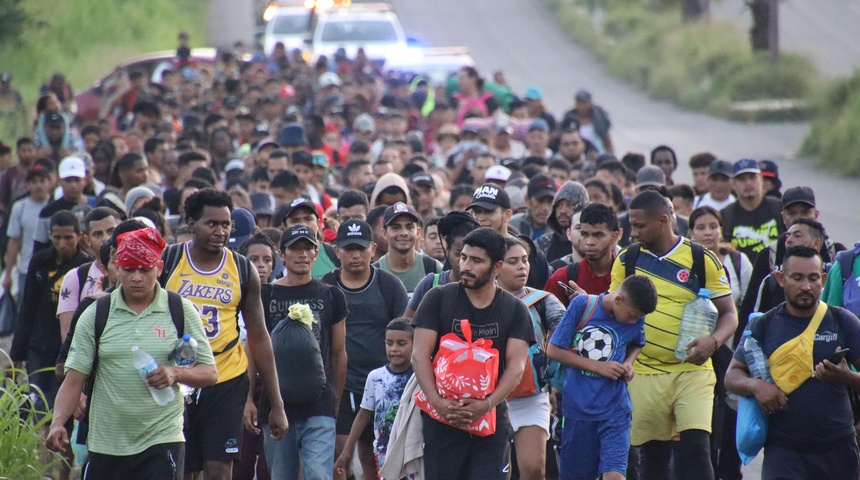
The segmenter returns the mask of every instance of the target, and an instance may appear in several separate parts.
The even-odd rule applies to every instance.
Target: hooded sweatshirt
[[[552,230],[535,241],[536,245],[545,255],[548,261],[551,262],[564,256],[572,252],[572,244],[567,238],[565,229],[561,227],[557,219],[557,209],[558,205],[562,200],[566,200],[574,207],[574,211],[580,210],[588,201],[588,195],[587,191],[583,185],[577,182],[571,180],[564,183],[556,194],[553,200],[552,212],[548,218],[547,224]]]
[[[372,209],[376,204],[377,199],[383,190],[392,186],[399,187],[406,195],[406,203],[411,204],[409,193],[409,189],[404,178],[398,174],[389,172],[379,178],[372,192],[370,203]]]

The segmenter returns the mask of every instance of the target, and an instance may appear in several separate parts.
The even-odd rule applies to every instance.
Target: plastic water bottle
[[[752,333],[749,329],[743,332],[743,350],[746,363],[752,377],[772,383],[774,383],[769,371],[769,362],[756,339],[752,337]]]
[[[142,350],[137,346],[132,346],[132,350],[134,368],[138,370],[145,383],[147,374],[158,368],[158,363],[147,353]],[[161,406],[167,406],[175,397],[175,391],[170,387],[162,389],[158,389],[151,387],[147,384],[151,394],[156,403]]]
[[[711,292],[703,288],[699,290],[696,298],[687,304],[684,308],[680,324],[678,338],[678,342],[675,348],[675,356],[680,360],[684,360],[688,355],[687,346],[695,339],[708,336],[714,332],[718,315],[718,311],[711,301],[710,296]]]
[[[198,342],[187,333],[185,333],[183,337],[177,342],[174,351],[175,362],[177,366],[186,367],[190,367],[195,365],[197,361],[197,354]]]

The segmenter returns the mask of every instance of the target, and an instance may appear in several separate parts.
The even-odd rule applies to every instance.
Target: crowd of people
[[[691,156],[692,185],[680,184],[674,176],[682,160],[665,144],[647,154],[617,151],[609,115],[585,89],[574,93],[568,110],[557,118],[537,85],[516,93],[499,71],[486,81],[474,67],[464,67],[437,86],[426,76],[386,71],[361,52],[352,59],[340,52],[311,64],[278,44],[271,56],[224,50],[210,69],[189,59],[188,38],[182,35],[174,67],[158,73],[128,71],[128,89],[115,91],[95,123],[83,123],[72,114],[71,89],[60,74],[45,85],[36,106],[32,135],[0,139],[0,210],[3,214],[4,290],[19,300],[9,358],[27,370],[35,394],[31,409],[53,413],[45,444],[65,457],[59,478],[69,478],[72,463],[84,464],[83,479],[402,479],[741,479],[741,461],[735,446],[737,396],[754,396],[770,419],[763,466],[763,479],[858,479],[860,473],[855,424],[860,412],[852,391],[860,386],[860,306],[860,257],[827,236],[809,186],[782,187],[775,162],[753,159],[725,160],[708,151]],[[436,355],[444,335],[493,342],[499,362],[487,395],[454,399],[438,389]],[[751,377],[739,340],[748,329],[767,355],[808,335],[807,349],[794,355],[815,368],[792,389]],[[713,333],[677,347],[683,308],[705,288],[718,315]],[[198,342],[196,362],[185,366],[174,357],[174,345],[185,336]],[[472,424],[494,414],[493,432],[473,435]],[[0,75],[0,94],[14,99],[11,77]],[[156,363],[135,364],[142,350]]]

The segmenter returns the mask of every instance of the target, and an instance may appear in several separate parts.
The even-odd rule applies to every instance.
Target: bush
[[[798,55],[786,54],[774,65],[765,56],[752,54],[746,35],[730,24],[712,21],[683,24],[677,2],[669,0],[609,0],[599,3],[589,0],[546,0],[551,3],[563,25],[573,38],[582,43],[582,23],[591,22],[592,17],[601,19],[600,24],[592,28],[603,41],[590,40],[584,43],[605,62],[610,73],[623,78],[645,90],[653,98],[670,101],[682,106],[726,116],[733,116],[733,102],[788,99],[805,106],[816,90],[818,75],[810,60]],[[778,119],[780,114],[792,119],[806,110],[787,109],[748,115],[749,119]]]
[[[207,2],[195,0],[148,0],[144,1],[114,0],[108,3],[102,0],[47,1],[21,1],[21,7],[29,18],[42,19],[37,24],[27,24],[22,32],[20,46],[9,42],[0,42],[0,56],[3,60],[2,69],[13,73],[13,85],[20,90],[29,106],[34,103],[40,86],[55,72],[63,72],[75,88],[81,88],[112,68],[120,61],[134,55],[153,51],[175,49],[177,33],[181,30],[189,31],[193,45],[204,46]],[[11,0],[0,0],[1,6]]]
[[[10,378],[1,378],[0,383],[0,467],[1,465],[0,478],[23,480],[41,480],[43,476],[61,461],[58,455],[51,454],[50,460],[45,462],[39,458],[44,450],[43,430],[51,421],[50,412],[37,412],[31,408],[32,403],[29,385],[20,385]],[[9,372],[18,376],[27,373],[10,367]],[[37,389],[33,395],[43,395]]]
[[[852,77],[835,81],[824,93],[817,107],[816,118],[801,147],[802,153],[817,157],[819,164],[849,175],[860,175],[860,114],[860,69]]]

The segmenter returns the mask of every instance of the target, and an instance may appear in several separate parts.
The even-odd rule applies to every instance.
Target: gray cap
[[[719,175],[723,175],[731,179],[733,175],[733,164],[729,161],[717,159],[718,160],[713,161],[709,167],[708,176]]]
[[[665,186],[665,175],[661,168],[652,165],[648,165],[639,170],[636,175],[636,187],[639,188],[647,186]]]

